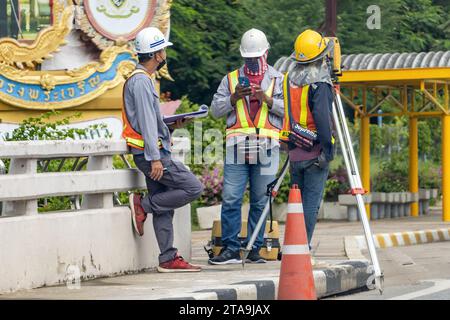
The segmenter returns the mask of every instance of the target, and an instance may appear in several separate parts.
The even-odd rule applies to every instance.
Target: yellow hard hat
[[[328,40],[319,33],[311,29],[307,29],[300,34],[297,38],[294,45],[294,50],[293,58],[301,63],[308,63],[317,60],[322,57],[327,50],[328,46]]]

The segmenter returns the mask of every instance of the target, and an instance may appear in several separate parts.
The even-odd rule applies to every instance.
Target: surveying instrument
[[[348,176],[351,192],[356,198],[360,220],[363,226],[364,233],[371,262],[370,269],[373,268],[374,282],[375,287],[382,295],[384,276],[380,268],[375,246],[364,203],[363,196],[366,192],[363,188],[355,155],[353,150],[351,138],[347,124],[343,107],[339,93],[338,77],[342,75],[340,43],[336,37],[328,37],[325,39],[333,45],[327,54],[327,58],[331,72],[332,80],[334,84],[332,110],[332,115],[335,129],[337,133]],[[246,247],[241,249],[243,255],[242,260],[243,268],[245,265],[245,261],[249,254],[260,230],[266,220],[271,207],[271,204],[276,196],[285,175],[287,173],[289,158],[288,158],[278,178],[271,184],[273,188],[268,190],[269,198],[267,203]]]

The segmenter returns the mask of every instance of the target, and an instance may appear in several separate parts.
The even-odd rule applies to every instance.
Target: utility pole
[[[337,32],[337,0],[325,0],[326,9],[325,10],[325,21],[320,28],[320,30],[325,36],[334,37],[336,36]]]

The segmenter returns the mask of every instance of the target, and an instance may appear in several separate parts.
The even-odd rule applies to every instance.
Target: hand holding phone
[[[240,77],[239,76],[238,83],[235,88],[235,92],[231,95],[231,103],[234,107],[238,100],[243,98],[252,94],[252,89],[250,85],[249,79],[246,77]]]
[[[244,77],[240,76],[238,79],[239,84],[243,87],[250,87],[250,82],[248,78],[249,77]]]

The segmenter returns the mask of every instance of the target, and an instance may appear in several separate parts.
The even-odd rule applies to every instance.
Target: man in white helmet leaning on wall
[[[165,48],[172,45],[157,28],[149,27],[140,31],[135,40],[135,49],[139,59],[139,63],[124,85],[123,94],[123,108],[122,113],[124,126],[122,135],[130,147],[136,166],[145,176],[149,195],[142,197],[138,193],[130,195],[130,205],[133,224],[135,230],[141,237],[144,233],[144,223],[148,214],[152,213],[154,230],[160,250],[158,272],[190,272],[201,271],[200,267],[194,266],[185,261],[178,253],[177,249],[173,247],[174,234],[173,229],[173,220],[174,210],[183,206],[199,197],[203,191],[203,186],[193,174],[181,163],[171,159],[171,145],[170,130],[163,121],[159,105],[159,96],[155,88],[151,75],[166,64],[166,55]]]
[[[265,35],[261,30],[251,29],[244,33],[241,40],[240,52],[244,60],[244,65],[224,77],[213,99],[211,109],[214,118],[226,116],[227,120],[226,139],[226,159],[224,167],[224,183],[222,196],[221,227],[223,248],[220,255],[209,260],[210,264],[220,265],[224,264],[241,263],[240,252],[241,243],[238,238],[241,228],[241,206],[247,183],[250,183],[250,209],[248,221],[248,239],[241,245],[246,245],[261,215],[267,200],[266,192],[268,184],[274,180],[278,169],[279,155],[279,131],[282,126],[284,111],[282,86],[283,80],[283,75],[267,64],[267,59],[269,44]],[[264,226],[260,231],[247,260],[250,264],[266,262],[258,253],[263,244]]]

